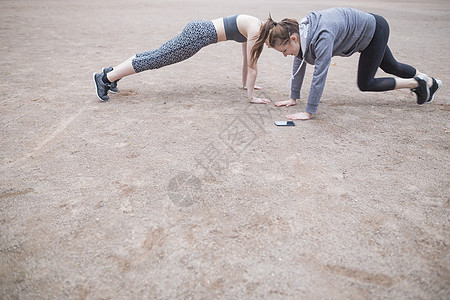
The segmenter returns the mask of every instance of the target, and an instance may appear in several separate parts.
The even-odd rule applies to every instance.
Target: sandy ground
[[[92,72],[117,64],[136,53],[155,48],[178,33],[188,21],[245,13],[265,19],[270,11],[276,20],[287,17],[300,19],[310,11],[337,5],[337,1],[217,1],[199,0],[193,1],[1,0],[0,5],[0,299],[242,299],[246,298],[289,299],[444,299],[450,298],[449,201],[450,70],[447,57],[450,46],[450,1],[344,1],[338,3],[383,15],[391,25],[390,46],[397,58],[445,82],[433,103],[419,106],[410,92],[360,93],[355,85],[358,55],[333,60],[317,118],[286,129],[274,126],[272,122],[304,108],[313,69],[309,66],[301,103],[295,107],[276,108],[272,105],[248,105],[245,91],[240,88],[241,46],[233,41],[209,46],[189,60],[173,66],[129,77],[119,82],[120,93],[101,104],[93,93]],[[260,61],[258,83],[265,89],[257,94],[275,101],[287,99],[292,59],[266,48]]]

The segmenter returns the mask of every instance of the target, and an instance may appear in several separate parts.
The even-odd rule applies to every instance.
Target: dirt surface
[[[318,115],[313,121],[297,122],[295,127],[275,127],[272,122],[304,108],[314,67],[309,66],[300,104],[289,108],[247,104],[246,92],[240,88],[241,47],[232,41],[209,46],[186,62],[126,78],[119,82],[121,92],[102,104],[95,96],[91,73],[119,63],[138,52],[153,49],[180,32],[189,21],[245,13],[265,19],[270,11],[277,21],[285,17],[303,18],[308,12],[336,5],[336,1],[210,1],[206,0],[186,1],[96,1],[2,0],[0,4],[0,299],[190,299],[288,298],[293,299],[448,299],[450,291],[449,200],[450,71],[447,58],[450,47],[450,1],[345,1],[338,3],[383,15],[391,25],[390,47],[397,59],[445,82],[432,104],[418,106],[411,92],[359,93],[356,84],[357,56],[333,59]],[[287,99],[292,59],[265,48],[259,64],[258,84],[265,88],[256,94],[276,101]]]

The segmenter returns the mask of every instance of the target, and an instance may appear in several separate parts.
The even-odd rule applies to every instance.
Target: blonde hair
[[[280,45],[284,45],[289,42],[291,36],[296,33],[298,36],[299,32],[299,26],[298,22],[294,19],[285,18],[280,22],[275,22],[269,13],[269,19],[261,26],[258,38],[251,50],[251,57],[252,61],[256,61],[261,54],[265,41],[268,40],[269,46],[273,48],[274,47]]]

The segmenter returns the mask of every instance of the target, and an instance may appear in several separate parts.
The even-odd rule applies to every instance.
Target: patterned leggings
[[[202,48],[213,43],[217,43],[217,33],[213,24],[211,21],[192,21],[186,25],[182,32],[177,36],[168,41],[160,47],[156,49],[136,54],[136,57],[132,61],[132,65],[136,73],[152,69],[157,69],[169,65],[180,62],[189,58],[199,51]]]

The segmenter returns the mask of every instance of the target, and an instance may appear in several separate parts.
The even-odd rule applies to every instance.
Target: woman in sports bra
[[[204,47],[211,44],[229,40],[233,40],[242,44],[243,54],[242,84],[248,93],[248,98],[251,103],[266,103],[271,102],[267,99],[263,99],[254,97],[254,89],[260,89],[255,86],[257,74],[257,61],[250,60],[250,52],[258,36],[262,23],[258,18],[247,15],[236,15],[207,21],[202,20],[189,22],[180,34],[167,42],[157,49],[137,54],[113,68],[103,68],[102,73],[94,73],[93,77],[96,89],[96,94],[101,101],[109,101],[108,92],[117,93],[117,81],[124,77],[147,70],[156,69],[188,59]]]

